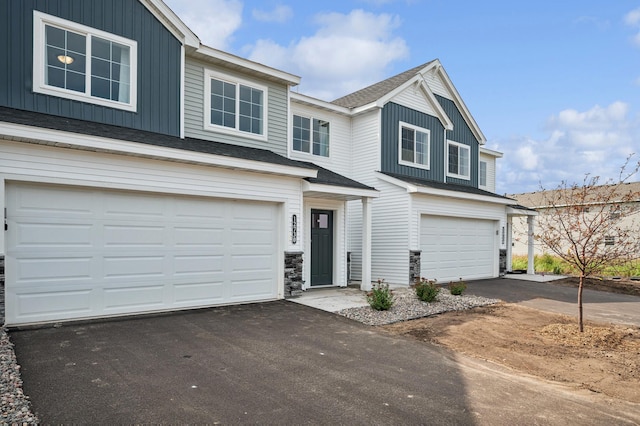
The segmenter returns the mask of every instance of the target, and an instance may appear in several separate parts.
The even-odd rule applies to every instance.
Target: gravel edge
[[[471,295],[463,295],[457,296],[451,295],[448,289],[442,288],[435,301],[430,303],[423,302],[418,299],[413,290],[409,289],[399,289],[393,290],[394,300],[394,305],[388,311],[376,311],[369,306],[343,309],[335,313],[353,320],[372,326],[377,326],[435,315],[450,311],[459,311],[498,303],[500,300]]]
[[[9,335],[3,326],[0,331],[0,424],[39,424],[38,418],[32,413],[30,400],[24,393],[22,387],[23,383],[20,374],[20,367],[17,362],[14,350],[14,345],[10,342]]]

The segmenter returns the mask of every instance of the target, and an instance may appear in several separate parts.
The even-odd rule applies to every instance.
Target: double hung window
[[[205,128],[211,129],[236,131],[260,137],[265,136],[266,118],[266,88],[233,80],[227,77],[208,72],[205,77],[208,84],[208,91],[205,95]]]
[[[470,147],[466,145],[451,141],[448,141],[447,145],[448,147],[448,167],[447,172],[448,176],[468,180],[470,179]]]
[[[399,163],[406,165],[429,169],[430,165],[430,131],[428,130],[405,123],[400,123],[399,148]]]
[[[293,151],[309,153],[320,156],[329,157],[330,124],[328,121],[295,115],[293,117]]]
[[[34,91],[38,92],[132,111],[136,111],[137,45],[135,41],[36,11],[34,17]]]

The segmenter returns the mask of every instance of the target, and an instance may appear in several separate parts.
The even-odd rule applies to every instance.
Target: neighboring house
[[[630,209],[634,213],[627,215],[620,221],[619,226],[630,230],[638,230],[640,226],[640,197],[636,197],[635,201],[628,203],[621,203],[619,198],[613,197],[614,201],[606,205],[598,201],[599,194],[612,192],[610,184],[594,187],[589,200],[582,205],[563,206],[563,208],[578,207],[587,219],[600,212],[611,214],[616,219],[618,211]],[[547,190],[528,193],[509,195],[521,205],[534,209],[542,215],[551,208],[547,200],[556,198],[558,190]],[[525,222],[520,218],[513,221],[513,255],[524,255],[528,253],[527,240],[528,228]],[[616,194],[640,194],[640,181],[621,185]],[[534,242],[534,251],[537,256],[549,251],[538,241]],[[616,244],[615,237],[611,236],[604,244]],[[535,227],[540,232],[544,232],[536,222]],[[637,257],[640,257],[640,247],[639,247]]]
[[[392,284],[407,285],[420,276],[444,282],[452,280],[496,277],[507,269],[506,254],[511,239],[507,227],[511,217],[534,213],[513,207],[514,200],[495,194],[496,159],[502,157],[501,153],[484,148],[485,138],[439,61],[434,60],[329,103],[292,93],[292,134],[289,150],[290,158],[309,158],[321,165],[379,190],[381,196],[371,201],[371,231],[362,226],[362,203],[349,202],[347,208],[352,279],[361,279],[366,286],[362,265],[369,266],[362,258],[368,247],[361,242],[371,242],[371,273],[373,279],[383,279]],[[318,141],[299,140],[297,134],[317,134]],[[329,147],[325,148],[323,134],[328,135]]]
[[[309,268],[307,281],[321,285],[346,285],[347,252],[346,201],[364,205],[362,220],[366,227],[369,198],[378,196],[376,189],[309,162],[287,158],[289,143],[290,88],[299,83],[299,77],[206,47],[161,0],[51,0],[45,1],[25,0],[0,3],[1,43],[8,59],[0,63],[0,207],[5,213],[5,232],[0,233],[0,257],[5,257],[6,326],[123,315],[277,299],[298,292],[303,284],[302,263]]]

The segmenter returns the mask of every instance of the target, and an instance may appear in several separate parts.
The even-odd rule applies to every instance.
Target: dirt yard
[[[455,312],[450,312],[436,316],[393,324],[380,327],[392,333],[403,335],[422,341],[431,342],[470,356],[491,361],[524,373],[631,402],[640,403],[640,327],[585,322],[585,333],[579,333],[576,318],[545,312],[513,304],[501,303],[496,305]],[[572,285],[571,279],[558,285]],[[632,282],[631,286],[640,288],[640,283]],[[617,284],[611,283],[609,288]]]

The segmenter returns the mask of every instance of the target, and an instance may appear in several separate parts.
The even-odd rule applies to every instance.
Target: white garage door
[[[496,226],[496,221],[423,215],[421,219],[421,275],[426,278],[437,279],[441,284],[451,281],[486,278],[495,277],[495,270],[498,260],[498,252],[495,244],[496,238],[495,234]]]
[[[70,187],[23,184],[7,184],[8,222],[6,272],[6,324],[12,325],[79,318],[87,318],[264,300],[277,299],[278,243],[278,207],[274,204]]]

